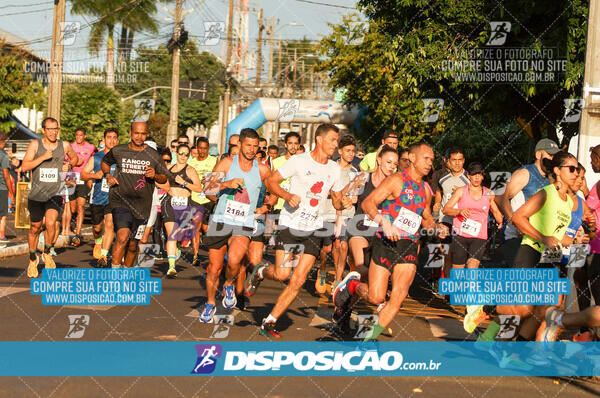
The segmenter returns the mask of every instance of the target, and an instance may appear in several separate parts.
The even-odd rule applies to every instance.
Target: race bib
[[[250,209],[250,204],[242,203],[237,201],[231,200],[227,200],[225,210],[224,216],[231,219],[236,222],[243,223],[249,213]]]
[[[174,196],[172,197],[171,198],[171,203],[172,207],[187,207],[188,203],[188,197]]]
[[[110,187],[107,182],[106,178],[103,178],[101,182],[101,191],[104,192],[109,192]]]
[[[314,230],[322,228],[323,225],[322,218],[319,217],[318,212],[318,207],[313,208],[301,206],[295,214],[294,219],[294,227],[298,229],[303,229]]]
[[[563,255],[568,256],[570,255],[570,247],[561,247],[554,249],[545,248],[542,254],[540,259],[540,263],[560,263],[562,259]]]
[[[52,183],[56,183],[58,180],[58,169],[56,168],[40,168],[40,182]]]
[[[367,227],[374,228],[378,228],[379,226],[379,224],[371,219],[366,213],[364,216],[363,225]]]
[[[481,229],[482,224],[474,220],[466,218],[462,223],[461,226],[461,233],[464,234],[476,237],[477,236],[478,236]]]
[[[143,237],[146,225],[144,224],[139,226],[134,237],[134,239],[138,240],[142,238]]]
[[[415,235],[419,230],[421,223],[422,217],[415,213],[404,207],[401,207],[398,215],[394,221],[393,225],[410,235]]]

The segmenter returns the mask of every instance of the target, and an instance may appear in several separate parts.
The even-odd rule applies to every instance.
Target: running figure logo
[[[214,325],[213,330],[209,338],[216,339],[222,339],[227,337],[229,333],[230,328],[233,324],[234,320],[234,315],[214,315]]]
[[[305,247],[301,244],[283,244],[284,250],[284,258],[280,267],[283,268],[294,268],[299,264],[300,258],[304,252]]]
[[[81,25],[80,22],[75,22],[71,21],[69,22],[60,22],[60,29],[61,31],[59,39],[59,45],[68,46],[74,44],[78,33],[79,33]]]
[[[449,244],[439,244],[433,243],[428,245],[429,253],[428,259],[424,267],[427,268],[440,268],[443,266],[445,257],[449,251]]]
[[[571,246],[570,253],[569,261],[567,267],[572,268],[579,268],[583,267],[586,261],[588,253],[590,248],[588,244],[575,244]]]
[[[75,339],[83,337],[86,328],[89,324],[89,319],[90,319],[89,315],[68,315],[69,321],[69,330],[65,337],[71,339]]]
[[[225,31],[225,22],[221,21],[205,21],[204,24],[204,32],[205,30],[203,44],[209,46],[218,44]]]
[[[422,100],[423,102],[423,113],[422,117],[420,121],[426,123],[434,123],[438,120],[440,113],[444,106],[444,100],[440,98],[426,98]]]
[[[372,335],[373,327],[377,323],[378,319],[378,315],[370,314],[357,314],[357,327],[356,332],[354,336],[355,339],[364,339]]]
[[[491,29],[490,37],[486,45],[491,46],[500,46],[505,44],[508,34],[511,29],[511,22],[505,21],[490,21],[490,31]]]
[[[501,328],[495,337],[500,340],[512,339],[515,335],[518,327],[520,323],[520,316],[516,315],[499,315],[498,314]]]
[[[565,107],[565,113],[560,123],[574,123],[579,121],[584,104],[584,100],[579,98],[564,99]]]
[[[286,100],[278,99],[279,108],[279,112],[276,120],[280,122],[291,122],[299,108],[300,101],[296,99],[284,99]]]
[[[506,185],[511,176],[511,172],[490,172],[491,183],[490,186],[490,191],[492,191],[494,195],[501,195],[505,193]]]
[[[222,347],[217,344],[200,344],[196,346],[198,358],[195,366],[191,373],[192,374],[207,374],[212,373],[215,369],[217,362],[217,358],[220,358],[222,355]]]

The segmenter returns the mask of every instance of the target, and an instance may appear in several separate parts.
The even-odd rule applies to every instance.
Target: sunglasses
[[[163,158],[163,161],[166,162],[171,162],[171,159],[169,158]]]
[[[191,154],[188,152],[178,152],[178,155],[183,156],[188,156]]]
[[[260,146],[259,148],[263,150],[268,148],[266,147],[268,146]]]
[[[578,171],[580,169],[576,166],[575,166],[569,165],[571,166],[560,166],[560,168],[568,168],[570,173],[574,173]]]

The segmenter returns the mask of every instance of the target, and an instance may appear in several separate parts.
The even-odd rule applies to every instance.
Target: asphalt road
[[[29,280],[25,273],[27,256],[10,258],[0,261],[0,333],[4,341],[74,341],[65,337],[69,331],[69,315],[89,315],[89,323],[79,341],[207,341],[220,337],[232,341],[266,341],[258,332],[259,321],[268,314],[282,288],[282,283],[265,281],[244,311],[219,309],[216,314],[233,316],[233,325],[219,335],[214,336],[214,325],[199,323],[198,316],[205,299],[205,269],[192,267],[185,259],[192,260],[186,248],[177,268],[179,272],[176,279],[163,278],[167,266],[166,261],[157,261],[151,272],[153,277],[162,277],[162,295],[153,297],[149,306],[101,306],[97,307],[43,306],[40,297],[29,294]],[[591,380],[583,379],[528,377],[383,377],[377,378],[355,377],[123,377],[2,377],[0,381],[0,396],[78,396],[139,396],[150,397],[181,396],[241,396],[314,397],[365,396],[482,397],[577,397],[600,394],[600,385]],[[421,278],[412,289],[410,296],[391,326],[392,331],[381,336],[380,341],[435,341],[473,339],[462,330],[462,314],[429,292]],[[352,333],[344,335],[328,321],[332,308],[330,295],[319,296],[314,290],[314,279],[310,278],[288,312],[277,322],[284,341],[320,341],[352,339]],[[56,259],[57,267],[88,267],[92,266],[91,245],[87,244],[79,248],[62,249]],[[354,319],[367,317],[376,311],[370,306],[360,304],[355,309]]]

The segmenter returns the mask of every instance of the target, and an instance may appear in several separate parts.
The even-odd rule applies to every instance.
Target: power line
[[[0,7],[0,9],[13,8],[19,8],[36,6],[41,5],[48,5],[48,2],[43,2],[39,3],[31,4],[26,4],[8,5]]]
[[[307,0],[296,0],[296,1],[313,4],[318,5],[327,6],[337,8],[349,9],[356,10],[356,7],[351,7],[339,5],[330,4],[326,3],[319,2]]]
[[[12,13],[4,14],[0,15],[0,17],[3,17],[17,15],[31,14],[35,13],[51,11],[54,9],[52,8],[48,8],[46,9],[32,10],[28,11],[24,11]]]

